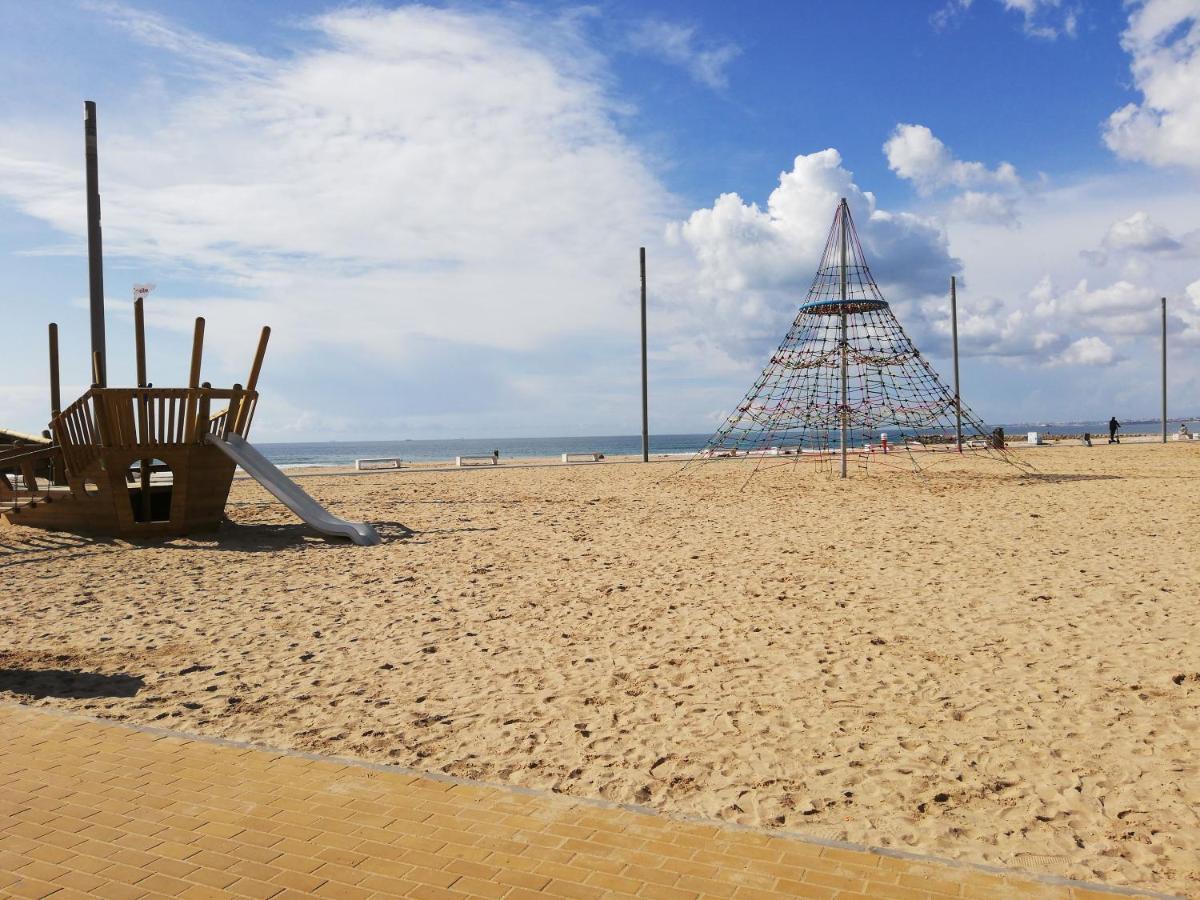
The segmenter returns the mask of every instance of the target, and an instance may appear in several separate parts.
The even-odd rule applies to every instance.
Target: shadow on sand
[[[1118,480],[1124,480],[1124,476],[1105,474],[1088,474],[1084,473],[1070,474],[1059,474],[1034,472],[1023,476],[1031,482],[1040,483],[1050,483],[1054,484],[1061,483]]]
[[[121,673],[113,675],[65,670],[38,670],[19,668],[0,668],[0,693],[9,692],[39,699],[48,697],[77,699],[111,697],[134,697],[144,685],[143,677]]]
[[[240,525],[225,519],[218,531],[162,540],[124,539],[90,536],[58,531],[27,530],[33,534],[0,535],[0,569],[41,561],[44,553],[51,551],[78,551],[54,555],[53,560],[57,563],[88,555],[93,548],[154,548],[190,550],[199,549],[248,553],[273,551],[293,546],[307,545],[332,547],[350,545],[348,540],[325,537],[304,523]],[[401,522],[375,522],[375,526],[384,544],[413,537],[414,532]]]
[[[304,523],[240,525],[226,519],[215,533],[197,535],[185,539],[187,544],[171,542],[160,545],[167,549],[194,549],[198,547],[209,550],[250,553],[275,551],[289,547],[307,546],[354,546],[348,539],[326,537]],[[382,544],[409,538],[415,533],[409,527],[400,522],[388,521],[377,521],[371,523],[380,535]]]

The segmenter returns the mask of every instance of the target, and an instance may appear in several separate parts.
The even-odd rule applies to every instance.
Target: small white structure
[[[468,456],[456,456],[456,466],[460,467],[498,465],[498,455],[492,454],[490,455]]]
[[[602,454],[598,452],[565,452],[561,454],[561,460],[564,463],[579,462],[597,462],[602,458]]]
[[[367,458],[365,459],[356,459],[355,464],[356,470],[361,471],[377,469],[401,469],[401,458]]]
[[[1032,431],[1027,433],[1027,443],[1030,445],[1043,445],[1044,443],[1039,432]]]

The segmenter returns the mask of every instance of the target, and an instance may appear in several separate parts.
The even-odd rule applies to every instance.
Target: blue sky
[[[1157,296],[1169,297],[1173,412],[1200,415],[1200,1],[937,0],[933,2],[385,4],[159,2],[0,3],[0,247],[6,351],[0,364],[0,425],[38,431],[46,423],[45,322],[60,322],[68,394],[87,381],[86,269],[80,121],[83,98],[99,102],[111,382],[132,380],[130,286],[155,282],[149,305],[151,379],[158,385],[183,381],[192,316],[209,319],[204,378],[218,384],[243,380],[258,326],[273,325],[256,437],[275,440],[633,433],[637,431],[637,246],[649,247],[651,296],[652,429],[663,432],[709,431],[741,397],[801,302],[838,197],[848,196],[874,270],[902,322],[943,373],[948,373],[947,279],[959,276],[964,396],[986,420],[1007,422],[1149,416],[1157,409]]]

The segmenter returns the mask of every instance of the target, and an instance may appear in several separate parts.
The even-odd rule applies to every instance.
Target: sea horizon
[[[556,458],[562,454],[595,452],[614,457],[641,454],[641,435],[568,435],[543,437],[413,438],[373,440],[344,440],[255,443],[262,453],[277,466],[304,467],[353,465],[356,459],[395,458],[415,462],[452,462],[456,456],[487,455],[498,449],[501,459],[526,458]],[[649,435],[649,453],[658,456],[696,452],[704,447],[713,434],[707,433],[653,434]],[[1020,435],[1030,431],[1103,434],[1107,432],[1108,421],[1075,421],[1071,422],[1029,422],[998,425],[1009,435]],[[1155,419],[1122,420],[1122,434],[1157,433],[1161,420]],[[1168,418],[1168,425],[1194,421],[1191,417]]]

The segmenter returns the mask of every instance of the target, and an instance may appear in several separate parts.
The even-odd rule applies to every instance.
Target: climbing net
[[[785,338],[736,409],[689,464],[712,458],[756,457],[761,465],[772,458],[779,462],[820,461],[831,470],[845,440],[848,458],[860,468],[869,462],[923,469],[957,452],[982,452],[1018,465],[969,407],[960,403],[908,337],[872,277],[845,201],[836,213],[816,276]],[[961,417],[961,445],[955,413]]]

